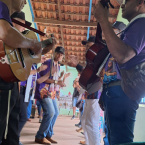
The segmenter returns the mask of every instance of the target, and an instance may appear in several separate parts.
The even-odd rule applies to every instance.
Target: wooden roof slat
[[[34,18],[34,22],[39,23],[44,23],[58,25],[74,26],[78,26],[89,27],[95,27],[97,23],[98,22],[81,22],[67,21],[63,21],[51,19],[36,18]]]
[[[61,2],[61,5],[64,6],[78,7],[89,8],[89,4],[84,4],[86,5],[82,4],[77,5],[79,4],[66,4]],[[34,3],[40,3],[44,4],[42,3],[46,4],[57,5],[57,3],[55,2],[47,2],[41,1],[43,2],[37,1],[31,1]],[[114,9],[119,9],[120,6],[118,4]],[[92,6],[95,6],[95,4],[92,4]],[[113,8],[110,7],[110,9],[113,9]]]

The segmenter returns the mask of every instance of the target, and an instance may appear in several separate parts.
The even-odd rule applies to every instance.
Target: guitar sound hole
[[[35,55],[33,51],[30,49],[28,49],[29,52],[31,56]]]

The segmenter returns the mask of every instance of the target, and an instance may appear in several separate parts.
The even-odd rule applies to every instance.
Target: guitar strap
[[[40,31],[29,26],[15,19],[12,19],[12,23],[13,22],[28,29],[33,31],[41,35],[41,36],[45,36],[46,34]]]

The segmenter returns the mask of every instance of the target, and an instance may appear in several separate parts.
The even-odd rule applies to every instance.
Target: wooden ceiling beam
[[[81,48],[85,48],[85,46],[81,46],[73,45],[65,45],[65,47],[72,47]]]
[[[69,12],[62,12],[60,13],[66,15],[70,15],[83,16],[88,16],[90,14],[78,13],[73,12],[75,13]],[[48,12],[56,14],[57,13],[59,13],[59,11],[45,10],[38,9],[34,9],[34,11],[36,11],[47,12],[48,14]],[[109,14],[109,18],[116,18],[118,14],[114,15]],[[93,16],[93,13],[90,15]],[[59,8],[60,8],[60,7],[59,6]]]
[[[78,7],[89,8],[89,4],[83,5],[85,4],[74,4],[68,3],[70,4],[61,3],[61,6],[65,6]],[[38,1],[32,1],[32,3],[42,3],[46,4],[57,5],[57,3],[53,2],[48,2],[40,1],[42,2]],[[115,11],[117,8],[117,11],[120,7],[119,4],[118,6],[114,8]],[[92,6],[95,6],[95,4],[92,4]],[[109,9],[113,9],[113,8],[110,7]]]
[[[63,27],[63,29],[74,30],[82,30],[87,31],[87,27],[85,28],[83,28],[79,27],[81,28],[77,27],[73,28],[74,27]],[[40,28],[41,26],[54,28],[58,28],[59,30],[60,26],[58,26],[51,25],[47,24],[49,25],[45,24],[37,23],[37,24]],[[96,25],[94,29],[96,29],[97,25]]]
[[[37,18],[35,16],[34,21],[34,22],[39,23],[44,23],[56,25],[60,25],[75,26],[90,27],[96,27],[97,22],[82,22],[68,21],[63,21],[51,19]]]
[[[86,51],[85,49],[83,52],[81,51],[82,52],[78,51],[74,50],[75,51],[70,50],[66,50],[65,48],[65,52],[69,52],[73,53],[71,52],[75,53],[73,52],[79,53],[85,53]]]

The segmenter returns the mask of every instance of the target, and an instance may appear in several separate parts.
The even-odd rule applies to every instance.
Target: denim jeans
[[[45,136],[50,137],[53,135],[53,127],[57,118],[57,117],[59,113],[57,105],[57,101],[56,99],[52,100],[51,98],[45,98],[41,100],[40,99],[40,103],[42,107],[43,111],[43,117],[42,122],[38,131],[36,135],[36,138],[41,139],[47,137]]]
[[[53,128],[57,118],[59,114],[59,112],[57,102],[57,98],[56,98],[52,100],[53,106],[54,116],[50,124],[50,127],[47,134],[48,137],[53,137],[51,136],[55,133],[53,133]]]
[[[80,100],[83,101],[82,106],[83,108],[81,112],[81,117],[83,115],[85,104],[85,100]]]
[[[73,107],[77,107],[76,106],[78,99],[77,97],[73,97],[72,102]]]
[[[105,116],[106,116],[104,111],[104,130],[105,135],[103,139],[104,143],[104,145],[109,145],[108,136],[108,130],[106,122],[106,117]]]
[[[108,130],[108,136],[109,144],[111,145],[115,145],[123,143],[133,142],[134,134],[133,136],[135,121],[136,115],[136,111],[138,108],[140,101],[140,99],[135,101],[126,96],[121,87],[121,86],[117,85],[119,86],[115,86],[109,87],[104,89],[102,93],[104,106],[105,110],[106,123]]]
[[[27,119],[29,119],[31,115],[32,106],[33,102],[33,100],[30,100],[28,105],[27,108]]]
[[[41,114],[41,105],[38,99],[36,102],[38,113],[39,117]]]

